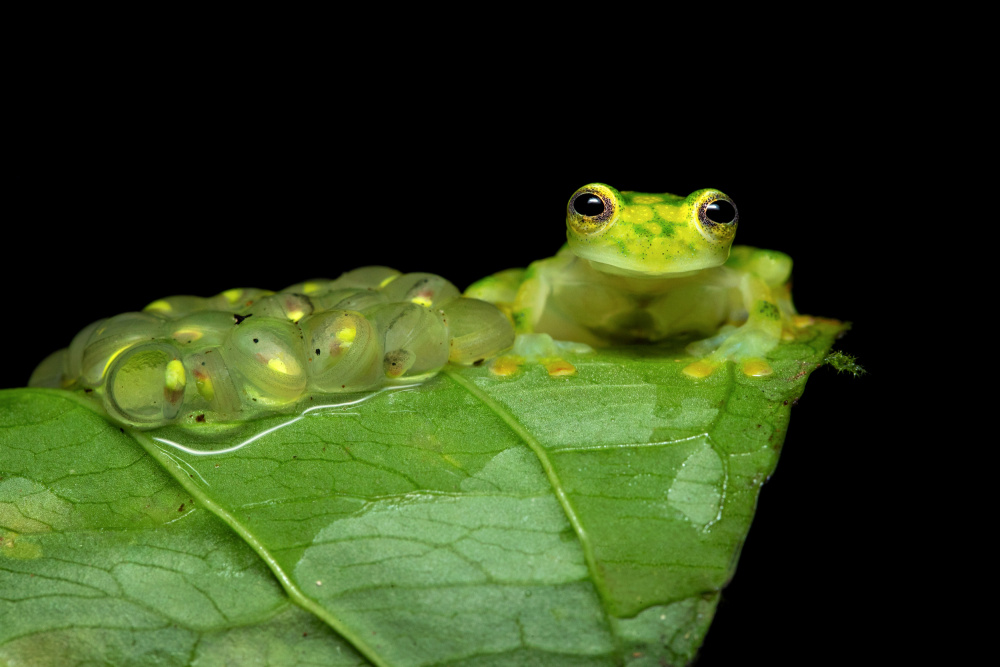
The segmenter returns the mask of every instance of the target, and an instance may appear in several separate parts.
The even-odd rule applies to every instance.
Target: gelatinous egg
[[[361,313],[344,310],[332,310],[314,315],[300,323],[308,355],[308,371],[311,385],[323,392],[353,391],[368,389],[379,384],[382,375],[383,343],[373,325]]]
[[[295,401],[305,390],[307,380],[304,351],[301,344],[300,330],[292,323],[282,319],[259,317],[255,314],[233,328],[221,349],[221,353],[238,388],[253,399],[276,405]]]
[[[110,414],[127,423],[140,426],[161,424],[176,417],[182,405],[187,381],[187,374],[181,359],[181,352],[172,345],[156,342],[146,342],[132,346],[116,357],[108,372],[105,390],[105,406]]]
[[[450,331],[449,361],[460,364],[469,364],[495,355],[496,351],[505,349],[513,345],[515,336],[513,328],[506,326],[507,317],[493,304],[478,299],[468,298],[451,300],[443,309],[445,321]]]
[[[509,319],[492,304],[462,297],[452,282],[431,273],[402,273],[388,267],[368,266],[345,273],[335,280],[315,279],[298,283],[278,292],[252,288],[235,288],[211,297],[180,295],[151,301],[141,312],[123,314],[91,323],[73,338],[68,348],[55,352],[40,363],[29,380],[29,386],[87,390],[85,394],[101,401],[111,418],[137,428],[151,428],[180,420],[215,421],[246,419],[268,410],[285,409],[315,394],[372,391],[388,384],[424,380],[450,362],[466,364],[497,355],[511,346],[515,334]]]

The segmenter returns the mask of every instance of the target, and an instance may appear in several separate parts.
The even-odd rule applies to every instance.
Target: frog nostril
[[[593,217],[601,215],[605,210],[605,205],[603,200],[595,194],[589,193],[583,193],[574,199],[573,204],[573,208],[578,214],[589,217]]]
[[[709,204],[705,207],[704,214],[707,219],[718,224],[728,224],[735,221],[737,214],[736,208],[731,202],[719,199]]]

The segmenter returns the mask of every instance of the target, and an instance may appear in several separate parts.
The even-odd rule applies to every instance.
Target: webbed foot
[[[576,367],[561,356],[567,354],[581,354],[593,352],[593,348],[586,344],[570,341],[555,341],[549,334],[517,334],[511,353],[497,358],[490,365],[491,374],[503,377],[513,375],[524,363],[541,363],[551,377],[560,377],[575,375]]]
[[[742,373],[749,377],[761,377],[773,374],[773,369],[763,357],[778,344],[777,337],[774,332],[753,327],[725,325],[719,333],[711,338],[695,342],[687,346],[686,351],[699,359],[685,367],[682,371],[686,376],[695,379],[701,379],[709,376],[718,368],[728,361],[739,363]]]
[[[683,374],[694,379],[701,379],[708,377],[725,363],[726,359],[716,360],[710,357],[693,362],[682,369]],[[773,369],[766,360],[750,358],[739,362],[742,373],[749,377],[763,377],[773,373]]]

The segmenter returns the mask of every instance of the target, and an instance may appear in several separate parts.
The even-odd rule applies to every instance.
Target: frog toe
[[[693,342],[686,346],[686,352],[692,356],[702,358],[708,356],[717,350],[729,338],[738,331],[739,327],[731,324],[727,324],[722,326],[717,334],[711,337]]]
[[[548,373],[552,377],[561,377],[576,375],[576,368],[572,363],[560,358],[546,359],[542,362]]]
[[[577,369],[575,365],[563,357],[567,354],[585,354],[594,350],[589,345],[568,341],[554,340],[549,334],[517,334],[511,353],[496,358],[490,365],[490,372],[494,375],[502,377],[513,375],[526,363],[542,365],[550,377],[564,377],[576,375]]]
[[[508,377],[514,375],[524,363],[524,358],[516,355],[503,355],[494,359],[489,366],[490,373],[499,377]]]
[[[747,359],[741,363],[741,369],[744,374],[749,377],[761,377],[771,375],[773,371],[772,367],[763,359]]]
[[[682,373],[686,376],[693,379],[703,379],[710,376],[717,369],[721,366],[720,362],[715,361],[708,359],[700,359],[690,364],[689,364],[682,369]]]

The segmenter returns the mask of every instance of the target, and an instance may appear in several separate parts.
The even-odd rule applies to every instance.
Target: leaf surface
[[[322,622],[293,604],[252,549],[211,513],[198,507],[189,494],[127,435],[91,410],[89,404],[66,392],[24,389],[0,392],[0,613],[0,664],[23,665],[121,664],[218,665],[220,655],[241,665],[353,665],[367,662]]]
[[[0,615],[0,657],[35,647],[41,656],[68,635],[78,649],[132,645],[179,662],[233,655],[257,645],[270,664],[351,664],[364,659],[386,665],[686,663],[693,657],[708,628],[721,589],[732,575],[751,520],[760,486],[773,471],[788,423],[789,408],[843,326],[821,321],[768,357],[775,374],[764,378],[746,377],[731,363],[699,382],[680,373],[690,358],[665,347],[612,349],[573,358],[578,374],[552,379],[540,365],[529,365],[515,378],[496,378],[484,367],[450,368],[418,387],[312,401],[302,414],[273,416],[242,425],[209,424],[126,434],[91,411],[90,402],[62,392],[23,390],[5,391],[0,446],[0,529],[10,536],[0,566],[4,592]],[[45,566],[82,608],[99,610],[57,621],[48,593],[30,587]],[[95,567],[112,578],[102,589],[85,589]],[[312,657],[295,658],[305,631]]]

